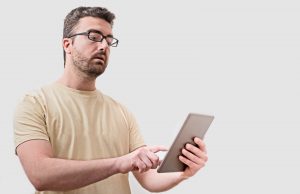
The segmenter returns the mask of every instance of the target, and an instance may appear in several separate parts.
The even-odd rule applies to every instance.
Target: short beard
[[[103,65],[103,68],[98,68],[94,66],[88,58],[81,56],[76,50],[74,56],[72,59],[73,63],[77,70],[83,74],[83,77],[91,79],[95,79],[105,71],[106,65]]]

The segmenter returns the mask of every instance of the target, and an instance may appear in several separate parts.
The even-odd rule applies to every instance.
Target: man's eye
[[[89,39],[93,40],[94,41],[100,41],[102,37],[100,34],[92,33],[89,34]]]
[[[97,39],[97,37],[95,36],[90,36],[90,39],[96,41]]]

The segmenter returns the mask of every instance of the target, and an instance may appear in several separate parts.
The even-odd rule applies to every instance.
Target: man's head
[[[115,46],[118,44],[118,40],[113,37],[112,33],[112,29],[113,21],[116,16],[105,8],[99,7],[79,7],[72,10],[66,17],[64,21],[63,41],[64,55],[64,66],[68,63],[72,63],[78,70],[87,74],[88,75],[97,77],[99,75],[104,71],[107,65],[110,51],[110,46]]]

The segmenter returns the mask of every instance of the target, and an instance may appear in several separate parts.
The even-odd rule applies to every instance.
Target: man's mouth
[[[99,57],[101,56],[97,57],[94,57],[94,59],[99,59],[103,61],[104,61],[104,57]]]
[[[96,57],[91,58],[97,61],[101,61],[102,64],[104,64],[105,60],[104,56],[94,56]]]

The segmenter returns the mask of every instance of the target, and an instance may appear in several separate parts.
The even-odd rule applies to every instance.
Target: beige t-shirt
[[[109,158],[121,156],[129,153],[140,146],[144,145],[143,139],[139,131],[138,126],[132,114],[127,111],[125,107],[97,90],[93,91],[81,91],[69,88],[60,84],[57,83],[43,87],[38,91],[25,95],[21,102],[17,107],[14,118],[15,143],[15,147],[28,140],[41,139],[50,141],[55,157],[59,158],[77,160],[85,160]],[[115,194],[125,194],[130,193],[130,189],[128,179],[128,174],[116,174],[106,179],[79,189],[66,192],[52,192],[48,191],[35,193],[42,194]]]

